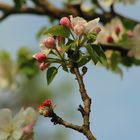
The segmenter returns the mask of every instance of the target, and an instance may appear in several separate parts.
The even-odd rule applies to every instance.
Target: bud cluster
[[[53,110],[55,106],[53,105],[51,100],[49,99],[46,100],[41,104],[38,106],[38,108],[40,115],[43,115],[45,117],[51,117],[53,113]]]

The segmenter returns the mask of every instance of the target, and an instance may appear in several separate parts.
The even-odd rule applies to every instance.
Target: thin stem
[[[91,103],[91,99],[88,95],[86,91],[85,86],[84,84],[82,75],[80,73],[78,68],[76,67],[73,68],[73,69],[77,80],[79,85],[79,89],[82,100],[84,103],[84,108],[81,107],[81,109],[80,107],[83,119],[83,133],[88,139],[89,140],[96,140],[96,139],[90,130],[90,113]]]

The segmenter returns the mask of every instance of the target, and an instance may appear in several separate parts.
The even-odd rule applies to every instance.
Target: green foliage
[[[101,47],[96,45],[87,45],[86,47],[88,52],[91,57],[92,60],[95,64],[99,61],[101,64],[106,65],[107,61],[106,62],[106,57]]]
[[[47,30],[44,34],[44,35],[48,35],[49,34],[53,36],[61,36],[65,38],[68,38],[70,36],[70,32],[69,29],[63,26],[59,25],[55,25],[53,26],[48,29]]]
[[[27,1],[25,0],[13,0],[16,10],[20,10],[22,7],[22,5]]]
[[[48,68],[46,75],[47,81],[48,86],[53,80],[58,72],[58,69],[55,67],[52,67]]]
[[[126,29],[131,30],[135,27],[135,25],[137,24],[132,21],[125,19],[123,21],[123,25],[124,25]]]
[[[29,78],[31,78],[35,76],[38,72],[38,68],[36,67],[34,59],[33,60],[32,55],[30,51],[28,50],[30,49],[24,48],[20,48],[18,52],[18,71]]]
[[[98,54],[99,58],[99,62],[104,65],[108,64],[107,63],[107,59],[102,48],[100,47],[102,46],[96,45],[92,45],[94,51]]]
[[[118,65],[120,62],[120,53],[116,52],[113,52],[111,56],[111,68],[114,72],[115,71],[118,69]]]
[[[77,60],[78,67],[81,67],[88,63],[91,59],[92,58],[88,55],[81,55],[78,61]]]
[[[2,61],[6,60],[10,60],[10,54],[6,51],[0,51],[0,60]]]

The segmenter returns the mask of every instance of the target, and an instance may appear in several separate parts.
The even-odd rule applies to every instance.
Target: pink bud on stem
[[[108,36],[106,41],[108,42],[106,43],[113,43],[114,41],[112,37],[113,36]]]
[[[52,37],[48,37],[48,38],[43,40],[42,42],[43,46],[44,46],[49,49],[53,49],[56,45],[55,39]]]
[[[60,20],[60,25],[62,25],[66,27],[70,27],[71,23],[68,17],[62,17]]]
[[[115,33],[118,35],[119,34],[121,30],[119,26],[116,26],[115,29]]]
[[[46,55],[44,53],[40,52],[38,53],[34,55],[33,54],[33,58],[35,58],[38,62],[42,63],[41,62],[45,61],[46,57]]]

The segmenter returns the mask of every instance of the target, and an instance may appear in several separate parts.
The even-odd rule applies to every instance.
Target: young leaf
[[[49,34],[51,34],[53,36],[61,36],[65,38],[68,38],[70,34],[70,33],[69,29],[63,26],[59,25],[55,25],[51,27],[44,33],[44,35]]]
[[[46,78],[47,76],[47,84],[49,85],[53,80],[58,72],[57,68],[55,67],[50,67],[49,69],[48,67]]]
[[[36,35],[37,39],[39,39],[44,33],[47,29],[44,25],[43,27],[41,27],[39,31],[38,31]]]
[[[94,51],[98,54],[100,63],[104,65],[108,64],[107,63],[107,59],[102,48],[100,47],[102,46],[96,45],[92,45]]]
[[[120,61],[120,57],[119,53],[115,52],[114,51],[111,57],[111,66],[113,71],[115,71],[118,67],[118,65]]]
[[[98,62],[99,58],[98,54],[94,51],[91,45],[87,45],[86,48],[88,52],[91,57],[91,58],[95,65],[97,62]]]
[[[91,57],[86,55],[87,56],[81,56],[77,63],[78,65],[78,67],[82,67],[83,66],[90,61]]]

